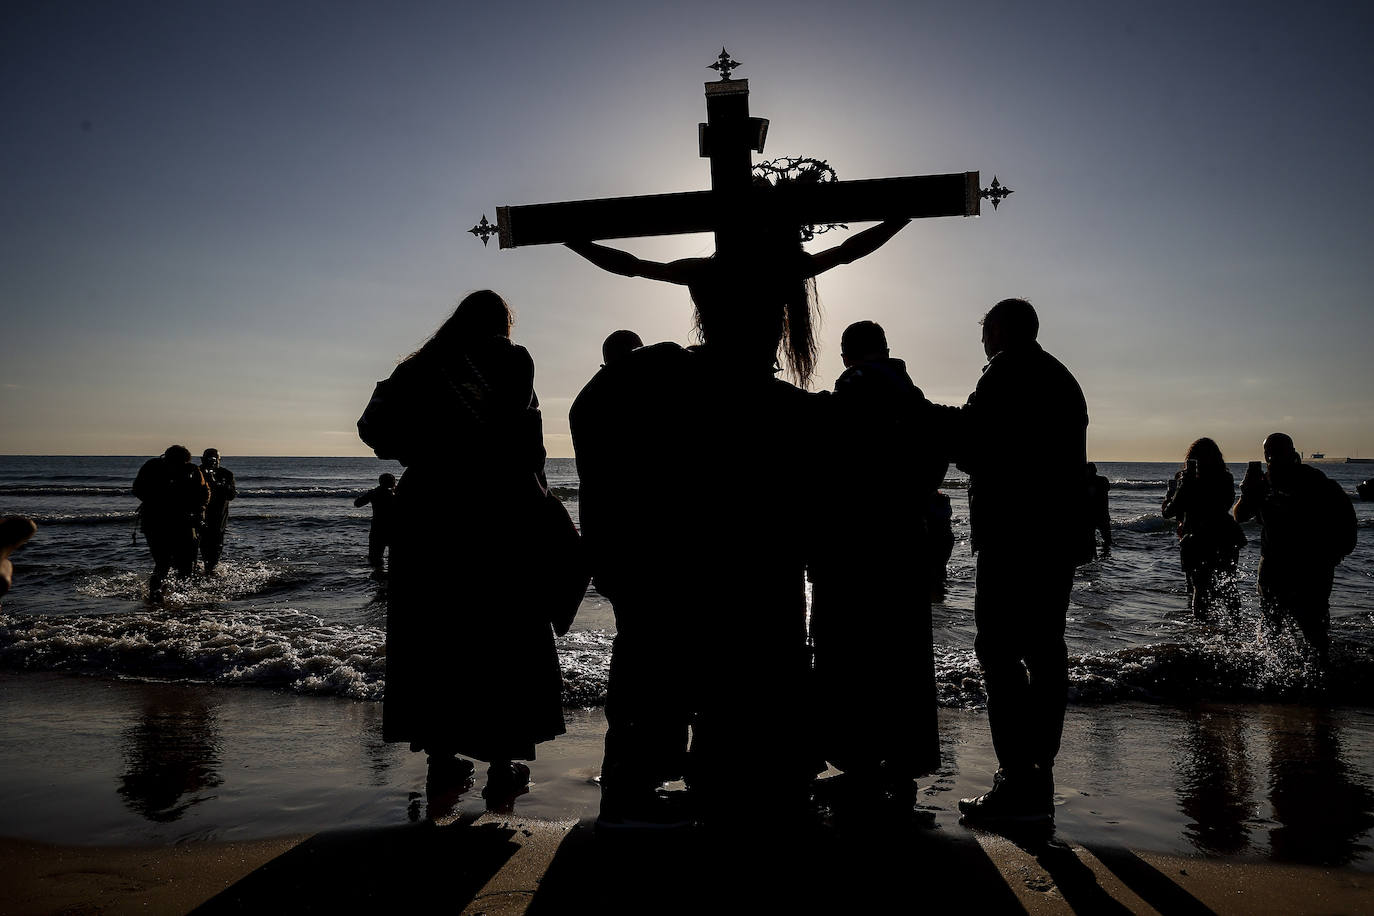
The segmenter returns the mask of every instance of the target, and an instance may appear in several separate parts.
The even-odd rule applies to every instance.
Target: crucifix
[[[994,179],[990,188],[980,189],[978,172],[847,181],[781,182],[774,184],[756,181],[750,153],[763,153],[769,121],[748,114],[749,80],[730,78],[738,64],[723,50],[711,68],[719,71],[721,79],[705,83],[707,122],[699,125],[699,155],[710,160],[711,190],[530,205],[497,207],[497,223],[493,227],[485,217],[469,231],[485,243],[496,234],[501,249],[541,244],[653,236],[713,231],[718,255],[745,251],[760,220],[806,226],[900,219],[979,215],[981,199],[990,199],[995,209],[1011,191]]]

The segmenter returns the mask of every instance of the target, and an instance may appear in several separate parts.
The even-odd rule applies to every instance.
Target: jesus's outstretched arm
[[[641,277],[683,285],[689,284],[707,258],[688,258],[665,263],[641,259],[627,252],[587,241],[571,241],[565,243],[566,247],[585,258],[595,265],[610,272],[630,277]]]
[[[842,264],[848,264],[875,251],[888,241],[911,221],[904,218],[884,221],[851,237],[839,245],[810,256],[810,276],[813,277]]]

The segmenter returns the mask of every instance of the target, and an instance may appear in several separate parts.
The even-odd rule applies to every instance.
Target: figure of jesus
[[[641,277],[687,286],[693,302],[695,323],[701,338],[745,365],[773,369],[778,365],[779,349],[794,382],[805,389],[814,371],[818,353],[814,334],[815,278],[831,268],[852,262],[879,249],[911,220],[903,218],[884,221],[829,249],[814,254],[804,251],[797,226],[778,226],[758,231],[752,251],[721,252],[709,257],[684,258],[664,263],[639,258],[627,252],[588,241],[568,241],[565,246],[606,271],[630,277]]]

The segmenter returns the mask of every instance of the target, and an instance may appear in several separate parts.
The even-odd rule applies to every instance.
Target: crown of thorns
[[[785,184],[814,184],[835,182],[839,179],[836,172],[826,161],[805,157],[783,157],[758,163],[753,166],[753,175],[756,182],[765,182],[773,186]],[[803,242],[810,241],[818,234],[837,229],[848,229],[847,224],[838,223],[810,224],[800,227],[800,237]]]

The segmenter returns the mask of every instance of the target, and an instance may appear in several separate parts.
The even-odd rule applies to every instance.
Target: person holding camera
[[[1290,435],[1275,432],[1263,441],[1266,472],[1258,461],[1250,462],[1233,515],[1238,522],[1258,518],[1262,531],[1258,586],[1265,618],[1272,625],[1281,625],[1285,619],[1292,618],[1325,668],[1329,652],[1329,606],[1335,568],[1356,546],[1357,522],[1352,502],[1341,487],[1313,466],[1303,464]]]
[[[1198,615],[1202,615],[1235,573],[1240,549],[1247,541],[1229,510],[1235,502],[1234,478],[1226,467],[1222,452],[1213,439],[1202,437],[1190,444],[1185,456],[1185,466],[1170,479],[1161,507],[1162,517],[1177,519],[1181,562],[1186,578],[1190,608]]]

